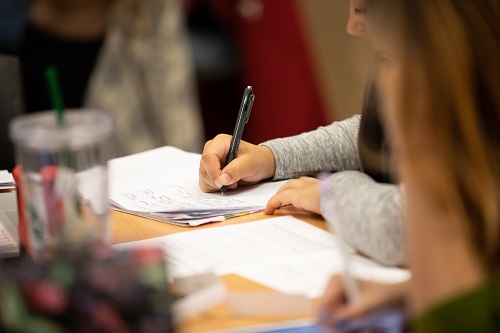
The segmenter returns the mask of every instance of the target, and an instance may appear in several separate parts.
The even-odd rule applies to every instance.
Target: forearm
[[[405,230],[403,220],[403,201],[400,188],[395,185],[377,183],[367,175],[357,171],[346,171],[331,175],[327,180],[330,190],[326,191],[322,190],[321,197],[321,210],[324,217],[333,228],[335,233],[341,237],[356,250],[369,256],[384,264],[391,265],[400,265],[406,262],[406,253]]]
[[[312,176],[322,171],[334,172],[344,170],[361,170],[361,165],[358,153],[357,144],[360,116],[357,115],[343,121],[335,122],[329,126],[321,127],[313,131],[300,134],[296,136],[272,140],[260,144],[270,148],[275,158],[276,166],[274,180],[297,178],[301,176]]]

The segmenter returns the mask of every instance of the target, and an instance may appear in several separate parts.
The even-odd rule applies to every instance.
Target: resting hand
[[[199,185],[202,191],[207,192],[213,192],[218,190],[224,185],[228,186],[231,190],[239,185],[249,185],[274,176],[275,165],[274,156],[270,149],[265,146],[257,146],[244,141],[240,142],[239,148],[235,159],[225,167],[222,167],[225,163],[230,148],[231,136],[223,134],[220,134],[205,144],[200,163],[199,174]]]
[[[287,182],[278,191],[269,201],[265,210],[265,214],[273,214],[275,210],[285,205],[292,205],[295,207],[319,214],[321,214],[320,207],[320,183],[317,179],[309,177],[302,177],[299,179],[294,179]]]
[[[323,325],[330,327],[335,324],[342,323],[347,327],[350,322],[384,308],[401,307],[407,294],[409,282],[405,282],[397,284],[380,284],[359,280],[357,282],[359,293],[357,297],[349,304],[347,304],[344,286],[341,275],[334,275],[331,279],[320,301],[320,308],[318,321]]]

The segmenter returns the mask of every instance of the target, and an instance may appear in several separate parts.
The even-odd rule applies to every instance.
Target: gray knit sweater
[[[262,143],[271,149],[275,157],[276,167],[274,180],[297,178],[303,176],[313,176],[322,171],[334,172],[327,180],[333,191],[321,191],[321,210],[324,217],[338,235],[357,250],[386,265],[399,265],[404,263],[406,255],[405,230],[403,223],[403,201],[400,186],[375,182],[371,177],[363,173],[357,146],[360,116],[357,115],[343,121],[335,122],[328,126],[321,127],[316,130],[291,137],[272,140]]]

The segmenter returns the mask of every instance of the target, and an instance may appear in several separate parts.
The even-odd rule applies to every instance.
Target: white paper
[[[19,242],[17,232],[17,223],[18,225],[17,211],[6,211],[2,209],[0,204],[0,258],[6,257],[10,257],[19,255]],[[2,194],[0,194],[0,202],[2,199]]]
[[[109,164],[110,180],[110,202],[119,210],[162,221],[198,225],[202,223],[213,221],[220,221],[221,217],[248,212],[263,210],[271,197],[285,182],[269,182],[251,186],[245,186],[235,190],[228,191],[222,196],[220,192],[212,193],[203,193],[199,187],[199,165],[201,155],[185,152],[172,147],[164,147],[142,153],[112,160]],[[196,220],[192,224],[189,220]]]
[[[235,225],[199,230],[140,241],[115,245],[118,249],[139,246],[161,246],[166,256],[171,277],[183,277],[212,271],[219,275],[235,273],[287,294],[302,294],[312,298],[320,296],[332,274],[341,272],[343,268],[336,236],[290,216],[269,219]],[[360,256],[352,256],[351,270],[355,277],[385,283],[393,283],[403,281],[409,278],[409,273],[405,270],[384,267]]]
[[[334,248],[335,246],[332,235],[320,229],[292,217],[285,216],[276,218],[235,225],[198,230],[134,242],[114,245],[118,248],[122,247],[147,246],[161,246],[167,257],[171,277],[181,277],[199,274],[212,271],[219,275],[230,274],[240,267],[257,263],[274,258],[285,258],[297,256],[307,253],[314,253]]]
[[[220,278],[212,273],[205,273],[203,274],[197,275],[181,278],[177,278],[173,280],[174,288],[175,288],[175,292],[181,295],[188,295],[205,288],[214,284],[221,283]]]
[[[227,294],[225,286],[218,277],[210,273],[190,277],[177,279],[174,282],[178,292],[184,296],[173,303],[172,306],[173,317],[175,322],[179,322],[185,319],[202,312],[212,307],[225,301]]]
[[[248,279],[289,295],[298,294],[302,294],[309,298],[316,298],[321,296],[326,287],[329,280],[333,274],[340,273],[343,268],[338,252],[334,250],[329,250],[320,252],[304,254],[299,256],[286,258],[277,258],[256,264],[237,269],[235,273]]]
[[[18,245],[14,238],[11,235],[0,221],[0,258],[2,252],[14,252],[18,251]]]
[[[15,188],[15,182],[13,177],[11,173],[10,173],[6,170],[0,170],[0,189],[11,189]]]
[[[107,186],[106,178],[107,176],[107,168],[100,166],[95,166],[84,171],[76,173],[75,176],[77,180],[77,189],[79,194],[84,200],[90,204],[92,211],[98,215],[106,214],[108,210],[107,197],[106,199],[107,192],[105,186]]]
[[[10,257],[19,255],[19,245],[17,229],[18,222],[17,205],[17,194],[15,191],[15,182],[12,174],[5,170],[0,170],[0,258],[6,257]]]

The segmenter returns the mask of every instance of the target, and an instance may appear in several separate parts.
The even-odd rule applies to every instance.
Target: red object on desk
[[[54,196],[53,193],[53,188],[58,166],[50,165],[41,169],[41,173],[44,190],[45,203],[47,211],[48,226],[50,234],[55,234],[61,229],[64,221],[63,218],[63,204],[61,199]],[[31,254],[29,233],[28,224],[26,220],[24,206],[24,200],[21,183],[22,166],[18,165],[13,170],[13,174],[16,184],[18,196],[18,210],[19,220],[18,231],[21,242],[29,254]]]
[[[12,173],[16,183],[17,191],[18,214],[19,220],[18,228],[19,238],[27,253],[31,254],[31,251],[29,241],[28,230],[24,212],[24,202],[22,190],[21,181],[22,168],[19,164],[14,168]]]

